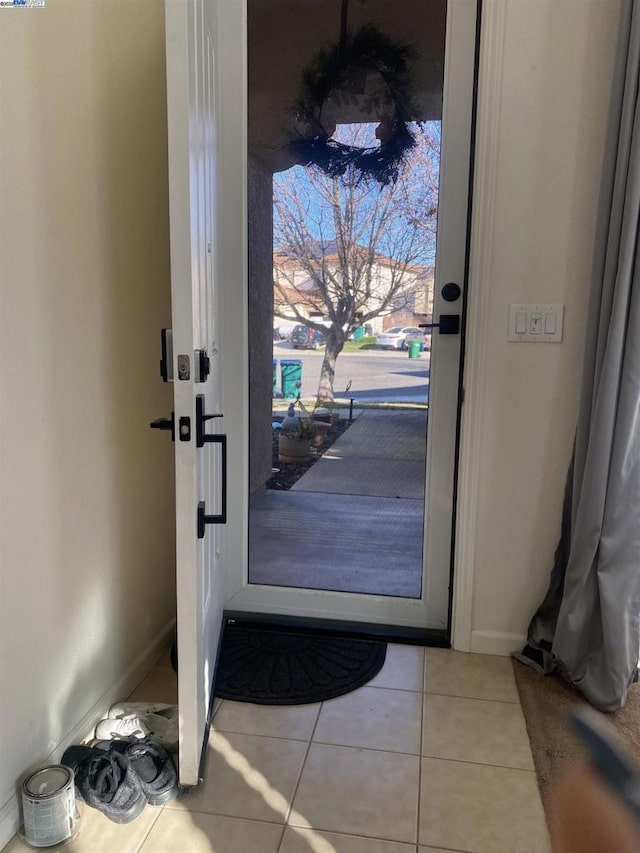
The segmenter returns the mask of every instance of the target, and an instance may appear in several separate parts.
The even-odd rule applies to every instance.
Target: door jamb
[[[487,375],[486,370],[486,351],[490,325],[490,299],[495,253],[495,214],[499,149],[496,128],[500,127],[501,98],[504,70],[507,5],[506,1],[481,4],[478,11],[482,32],[479,49],[477,100],[479,106],[475,139],[473,210],[471,221],[469,261],[469,277],[472,285],[468,292],[463,387],[465,393],[462,411],[459,451],[458,495],[456,509],[455,553],[453,583],[452,648],[466,652],[474,651],[473,592],[478,567],[475,559],[478,534],[477,509],[480,491],[481,455],[484,444]]]
[[[469,255],[469,278],[472,283],[466,309],[467,329],[464,349],[463,383],[464,403],[461,409],[455,530],[453,544],[451,612],[450,626],[452,647],[461,651],[473,651],[473,593],[475,578],[475,544],[477,540],[477,504],[480,476],[480,450],[483,444],[483,418],[486,381],[484,358],[489,327],[489,298],[493,269],[495,231],[494,222],[498,161],[498,142],[495,130],[500,120],[507,5],[506,0],[484,4],[479,0],[477,15],[482,28],[482,37],[479,43],[477,102],[480,106],[475,135],[473,194],[473,215],[471,219]],[[245,454],[237,451],[248,443],[247,419],[240,416],[241,429],[231,444],[231,452],[235,454],[239,476],[248,478],[248,461]],[[243,531],[241,548],[226,556],[229,563],[241,563],[246,574],[247,531]],[[244,517],[247,509],[245,495],[234,505],[231,519]],[[229,407],[247,413],[246,392],[229,402]],[[246,203],[243,199],[236,213],[242,215],[243,233],[246,227]],[[246,239],[241,248],[243,272],[246,277]],[[246,352],[247,330],[244,314],[242,350]],[[240,155],[242,177],[246,180],[246,161]],[[246,82],[246,73],[237,84],[241,93]],[[222,290],[221,309],[230,297]],[[242,370],[248,375],[248,367],[243,357]],[[246,45],[243,40],[242,59],[246,59]]]

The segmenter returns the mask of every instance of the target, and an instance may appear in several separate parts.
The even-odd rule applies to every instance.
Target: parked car
[[[326,344],[326,338],[324,334],[317,330],[312,329],[302,324],[297,324],[293,330],[291,336],[291,342],[294,348],[312,349],[316,350],[322,345]]]
[[[417,333],[413,332],[406,335],[404,349],[406,350],[412,341],[416,340],[422,344],[422,350],[430,350],[431,346],[431,334],[426,334],[423,330],[419,330]]]
[[[426,343],[426,339],[424,333],[418,327],[406,326],[395,326],[376,336],[376,344],[381,347],[400,349],[406,350],[410,341],[417,340]]]
[[[274,320],[273,337],[274,342],[280,341],[289,340],[294,329],[298,324],[295,322],[284,320],[277,318]]]

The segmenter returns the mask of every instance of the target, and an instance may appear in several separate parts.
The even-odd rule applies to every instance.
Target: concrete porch
[[[266,491],[251,503],[249,516],[249,574],[251,583],[418,598],[421,593],[427,409],[419,411],[395,410],[365,410],[327,452],[289,491]]]

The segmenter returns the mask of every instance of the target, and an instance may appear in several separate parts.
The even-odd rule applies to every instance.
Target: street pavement
[[[359,402],[427,403],[428,399],[430,352],[423,352],[419,359],[409,359],[407,352],[388,350],[374,350],[361,352],[344,352],[337,358],[334,391],[336,397],[352,397]],[[288,341],[273,345],[273,359],[297,359],[302,361],[302,397],[314,397],[317,391],[324,349],[316,351],[294,349]],[[350,391],[345,391],[350,381]]]

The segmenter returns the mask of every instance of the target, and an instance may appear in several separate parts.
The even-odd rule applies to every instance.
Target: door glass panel
[[[445,0],[321,2],[317,0],[248,0],[248,196],[250,439],[249,583],[418,599],[423,592],[426,490],[426,463],[432,335],[419,326],[433,322],[446,12]]]

